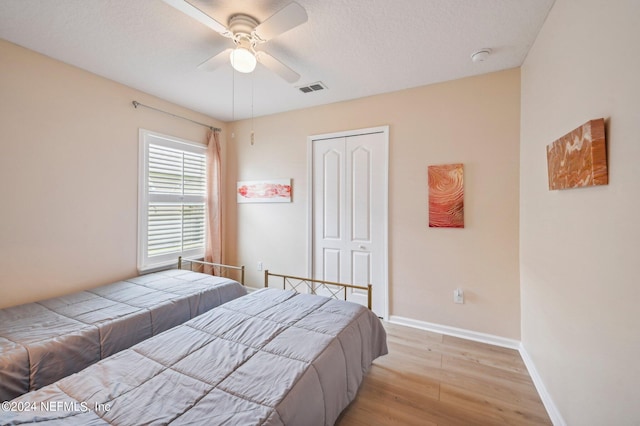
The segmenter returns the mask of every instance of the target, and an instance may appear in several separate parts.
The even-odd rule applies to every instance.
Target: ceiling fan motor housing
[[[258,25],[259,23],[256,19],[248,15],[244,14],[235,14],[230,17],[228,23],[228,27],[231,32],[236,36],[240,35],[250,37],[252,33]]]

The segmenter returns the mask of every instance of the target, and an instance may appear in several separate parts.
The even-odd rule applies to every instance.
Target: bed
[[[386,335],[380,320],[364,306],[327,297],[273,288],[264,288],[210,310],[202,315],[99,362],[78,373],[4,404],[0,416],[1,424],[19,424],[46,421],[50,424],[121,425],[153,424],[254,425],[333,425],[340,414],[355,397],[363,378],[374,359],[387,353]]]
[[[0,401],[7,401],[27,392],[41,388],[146,339],[187,321],[221,304],[247,294],[243,284],[229,278],[209,275],[184,269],[173,269],[144,275],[88,290],[39,302],[7,308],[0,310]],[[217,268],[239,270],[243,278],[243,267],[216,264]],[[180,266],[192,266],[195,262],[180,259]]]

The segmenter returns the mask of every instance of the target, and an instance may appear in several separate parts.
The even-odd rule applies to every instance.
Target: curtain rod
[[[143,104],[138,102],[134,100],[132,103],[135,109],[139,106],[145,107],[162,113],[170,115],[174,117],[189,121],[196,124],[206,127],[213,131],[218,131],[219,133],[222,129],[215,127],[196,121],[192,120],[188,118],[177,115],[160,109]]]

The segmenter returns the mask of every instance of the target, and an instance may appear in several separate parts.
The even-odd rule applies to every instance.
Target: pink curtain
[[[208,174],[207,179],[207,233],[205,255],[204,260],[207,262],[222,263],[222,233],[221,218],[222,214],[221,201],[221,169],[220,152],[219,131],[211,131],[208,136],[207,159]],[[209,267],[204,269],[206,273],[219,274],[218,268],[213,269]]]

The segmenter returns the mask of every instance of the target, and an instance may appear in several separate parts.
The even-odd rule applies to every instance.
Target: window
[[[143,271],[175,263],[179,255],[194,257],[203,256],[205,248],[205,233],[206,171],[205,146],[140,129],[139,238],[138,270]]]

